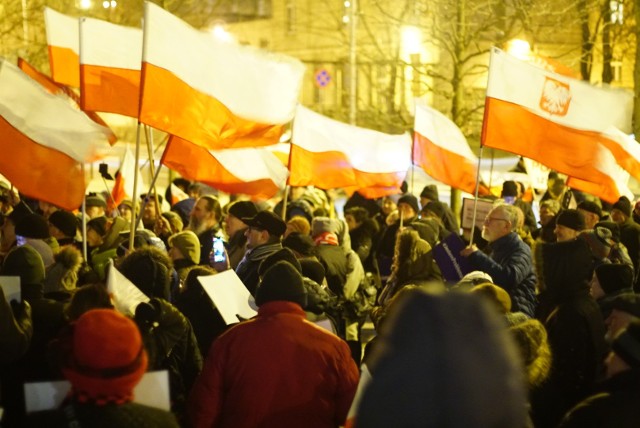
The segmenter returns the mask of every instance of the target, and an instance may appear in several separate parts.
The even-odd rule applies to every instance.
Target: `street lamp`
[[[521,60],[525,61],[529,61],[532,53],[530,44],[526,40],[518,39],[513,39],[508,41],[506,45],[506,51],[510,54]]]
[[[102,4],[104,9],[106,9],[115,8],[117,5],[117,1],[115,0],[104,0]]]
[[[78,4],[81,9],[90,9],[92,5],[92,1],[90,0],[80,0]]]

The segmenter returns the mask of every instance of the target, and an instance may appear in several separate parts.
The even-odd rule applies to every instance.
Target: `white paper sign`
[[[462,216],[462,221],[461,228],[467,230],[472,230],[473,221],[474,199],[465,198],[463,199]],[[475,226],[481,230],[486,217],[493,207],[493,201],[478,199],[477,205]]]
[[[69,381],[64,380],[62,381],[27,383],[24,385],[26,410],[27,413],[58,408],[67,395],[71,388]],[[134,389],[134,402],[163,410],[170,411],[170,401],[168,371],[146,372]]]
[[[240,317],[243,319],[253,318],[257,313],[254,299],[246,287],[234,271],[230,269],[214,275],[198,277],[199,282],[207,293],[225,321],[227,325],[241,321]]]
[[[0,285],[8,303],[12,300],[21,301],[20,276],[0,276]]]
[[[113,262],[110,262],[107,281],[107,289],[116,310],[125,315],[131,316],[135,315],[135,310],[140,303],[149,302],[150,298],[143,293],[113,266]]]

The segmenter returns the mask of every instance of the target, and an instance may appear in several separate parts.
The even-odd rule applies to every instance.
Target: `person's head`
[[[555,173],[550,173],[549,176],[547,185],[548,187],[547,191],[550,197],[557,200],[560,200],[566,188],[566,184],[564,179]]]
[[[76,236],[78,225],[78,218],[73,213],[62,210],[57,210],[50,215],[48,219],[49,232],[51,236],[57,239],[69,238],[73,238]]]
[[[423,189],[420,195],[420,205],[424,208],[429,202],[438,201],[439,199],[438,190],[436,184],[426,185]]]
[[[518,193],[518,186],[515,181],[509,180],[504,182],[502,187],[501,196],[503,198],[516,198],[519,196]]]
[[[610,341],[621,331],[629,325],[633,321],[640,321],[640,295],[633,293],[626,293],[616,297],[611,303],[612,311],[605,321],[607,328],[606,338]]]
[[[640,321],[635,321],[630,323],[627,327],[617,334],[612,343],[612,350],[606,361],[607,371],[607,378],[610,378],[618,374],[631,369],[640,369]]]
[[[282,244],[283,246],[292,250],[297,257],[311,257],[315,255],[316,247],[314,242],[312,238],[307,234],[303,234],[299,232],[292,232],[287,236],[283,239]]]
[[[211,195],[204,195],[197,200],[191,212],[188,229],[193,231],[198,235],[207,230],[217,225],[222,217],[221,205],[216,197]]]
[[[307,303],[307,298],[303,283],[303,278],[300,272],[290,263],[286,261],[279,261],[265,271],[263,275],[256,291],[255,299],[256,305],[261,306],[272,301],[285,301],[297,304],[303,309]]]
[[[358,423],[364,426],[414,426],[418,420],[423,427],[463,427],[467,426],[498,427],[515,427],[525,425],[527,400],[522,366],[518,357],[517,350],[502,321],[482,300],[464,293],[448,293],[434,295],[418,288],[404,293],[393,302],[378,335],[378,342],[367,364],[372,375],[371,380],[364,392],[358,410]],[[389,394],[396,390],[402,390],[404,394]],[[500,405],[496,406],[496,397],[500,397]]]
[[[100,217],[96,217],[87,222],[87,245],[90,247],[96,247],[102,245],[105,237],[108,231],[109,223],[106,217],[102,216]]]
[[[38,294],[43,291],[42,287],[45,279],[45,267],[41,255],[33,248],[29,245],[24,245],[15,248],[8,253],[0,270],[0,276],[16,276],[20,277],[20,284],[24,299],[25,297],[25,290],[31,286],[35,286],[34,289]]]
[[[180,232],[184,229],[184,225],[180,215],[172,211],[162,212],[161,216],[166,219],[169,223],[171,233],[176,233]]]
[[[404,194],[398,201],[398,210],[402,219],[406,221],[415,218],[420,211],[417,198],[410,194]]]
[[[596,229],[584,230],[578,234],[578,238],[587,242],[594,258],[599,263],[606,262],[611,250],[613,243],[612,235],[610,230],[604,227],[596,226]]]
[[[199,239],[193,231],[188,230],[177,233],[171,236],[168,241],[169,247],[168,256],[174,261],[183,259],[187,259],[194,264],[198,264],[200,261],[201,251]]]
[[[486,217],[483,224],[482,233],[482,238],[489,242],[492,242],[507,235],[515,229],[518,221],[518,215],[516,209],[512,205],[504,204],[500,204],[492,209]]]
[[[50,203],[45,201],[39,200],[38,202],[38,206],[42,215],[45,219],[48,219],[51,214],[55,212],[59,209],[58,207]]]
[[[69,303],[65,308],[65,313],[69,321],[74,321],[81,317],[84,313],[94,309],[113,309],[113,305],[105,284],[101,283],[95,283],[93,284],[87,284],[76,289]]]
[[[479,296],[484,299],[497,309],[498,313],[503,314],[509,313],[511,311],[512,303],[509,294],[502,288],[489,282],[477,285],[471,288],[470,292]]]
[[[542,202],[540,206],[539,212],[540,218],[540,224],[543,226],[547,225],[561,210],[561,206],[560,202],[554,199],[549,199]]]
[[[294,216],[287,221],[286,225],[286,229],[284,234],[284,238],[286,238],[293,233],[299,233],[303,235],[309,235],[311,231],[311,226],[309,222],[306,217],[300,216]]]
[[[364,221],[369,218],[369,214],[367,210],[361,207],[353,207],[346,210],[344,214],[345,220],[350,231],[356,229],[362,225]]]
[[[247,225],[241,220],[244,218],[250,218],[256,215],[258,211],[254,203],[250,201],[236,201],[229,206],[225,222],[224,223],[225,232],[229,238],[233,237],[237,232],[246,229]]]
[[[146,246],[135,250],[124,257],[118,267],[119,271],[148,297],[156,297],[168,300],[172,264],[166,253],[154,247]]]
[[[133,205],[131,200],[123,200],[117,207],[119,215],[129,222],[131,222],[133,218],[133,214],[132,207]]]
[[[94,402],[124,403],[133,400],[133,390],[146,371],[148,360],[138,328],[132,320],[112,309],[93,309],[81,315],[73,325],[69,340],[69,346],[62,347],[69,353],[63,359],[62,372],[72,385],[72,393],[83,400]]]
[[[509,330],[513,337],[522,359],[529,388],[537,387],[542,384],[548,377],[551,370],[552,357],[548,341],[546,329],[541,322],[535,319],[527,319],[510,327]]]
[[[156,205],[155,195],[151,194],[152,195],[141,195],[141,204],[145,204],[142,213],[142,221],[145,226],[153,226],[155,223],[159,215],[157,206]],[[162,197],[158,195],[158,203],[161,204],[162,202]]]
[[[562,211],[558,214],[554,231],[558,242],[563,242],[575,239],[581,231],[585,229],[585,220],[583,215],[580,211],[573,209],[567,209]]]
[[[577,210],[582,213],[585,221],[585,229],[593,229],[600,220],[602,216],[602,209],[599,204],[593,201],[584,201],[577,205]]]
[[[629,217],[631,217],[632,211],[631,203],[629,199],[625,196],[621,196],[618,200],[613,206],[611,212],[611,218],[615,223],[620,224],[626,222]]]
[[[276,214],[270,211],[261,211],[253,217],[241,219],[249,228],[244,232],[247,239],[246,245],[248,249],[253,249],[261,245],[270,244],[279,242],[286,229],[286,223]]]
[[[21,236],[25,238],[36,239],[45,239],[50,238],[49,227],[46,219],[40,215],[35,213],[31,213],[20,219],[16,225],[15,229],[15,233],[17,236]]]
[[[92,219],[98,217],[105,216],[105,211],[107,207],[106,201],[101,196],[97,195],[90,195],[85,198],[85,207],[87,218]]]
[[[594,278],[591,283],[591,295],[596,299],[600,299],[608,295],[624,291],[632,292],[634,271],[632,267],[624,264],[602,264],[595,268]]]
[[[393,196],[385,196],[382,201],[382,204],[381,209],[384,216],[388,216],[389,215],[397,209],[397,202],[398,198]]]

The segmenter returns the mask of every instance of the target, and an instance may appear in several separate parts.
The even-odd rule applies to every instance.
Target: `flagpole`
[[[156,177],[155,170],[155,166],[153,152],[153,136],[151,128],[145,124],[145,135],[147,142],[147,146],[150,166],[150,170],[152,177]],[[151,192],[153,192],[156,211],[156,215],[160,215],[161,211],[160,209],[160,205],[156,189],[155,188],[155,180],[154,178],[151,188],[147,194],[147,198]]]
[[[415,129],[414,131],[414,135],[412,139],[411,150],[411,162],[410,166],[411,170],[411,180],[410,193],[413,194],[414,189],[415,169],[414,160],[415,162],[415,157],[414,153],[415,147]]]
[[[88,264],[87,236],[87,232],[86,211],[86,196],[84,196],[82,202],[81,208],[82,212],[82,238],[83,242],[82,246],[84,259]],[[85,164],[81,163],[82,174],[84,178],[85,172]],[[85,192],[86,194],[86,189]]]
[[[169,138],[166,146],[162,156],[157,170],[156,170],[151,182],[149,190],[147,193],[148,195],[154,187],[160,172],[163,164],[163,160],[170,143],[170,138]],[[137,216],[135,223],[135,228],[137,229],[142,216]],[[145,206],[148,201],[148,196],[142,203],[140,211],[142,212]]]
[[[129,251],[133,251],[135,231],[140,218],[141,218],[141,212],[136,215],[136,211],[138,204],[138,200],[137,196],[138,192],[139,162],[140,146],[140,140],[141,124],[138,120],[137,129],[136,146],[135,155],[135,159],[134,163],[135,167],[134,172],[134,182],[132,200],[132,209],[133,217],[136,221],[132,221],[130,226],[129,243],[128,247]]]
[[[472,224],[470,237],[470,241],[469,245],[473,245],[474,237],[474,231],[476,222],[477,214],[477,206],[479,189],[480,177],[480,173],[481,163],[483,152],[483,146],[481,142],[480,147],[476,179],[476,184],[475,188],[473,212],[472,220]]]

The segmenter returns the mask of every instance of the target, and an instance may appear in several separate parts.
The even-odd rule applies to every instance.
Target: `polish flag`
[[[415,114],[413,158],[414,163],[420,167],[433,178],[452,187],[460,189],[474,195],[476,185],[478,160],[458,126],[440,112],[430,107],[421,101],[417,100]],[[480,186],[479,194],[488,194],[487,186]]]
[[[139,117],[141,122],[212,150],[231,148],[261,146],[278,143],[284,125],[293,118],[302,82],[304,67],[300,61],[283,55],[270,54],[255,48],[218,40],[210,33],[200,32],[151,2],[145,2],[141,103]]]
[[[77,94],[67,86],[55,82],[49,77],[42,73],[22,58],[18,58],[18,67],[26,74],[45,88],[50,93],[55,95],[66,96],[71,104],[80,108],[80,100]],[[108,137],[109,143],[113,145],[117,141],[117,137],[113,132],[97,113],[85,111],[85,115],[98,124],[108,129],[109,133]]]
[[[46,33],[52,79],[56,82],[78,88],[80,86],[79,69],[79,28],[78,19],[65,15],[45,6],[44,12]]]
[[[128,145],[126,145],[124,154],[121,162],[120,167],[116,173],[114,186],[112,190],[112,202],[116,207],[124,200],[133,200],[139,198],[140,194],[145,193],[146,185],[142,175],[138,169],[138,191],[136,196],[134,196],[134,183],[136,163],[135,158],[131,152]]]
[[[398,135],[391,135],[342,123],[321,115],[299,105],[295,118],[292,136],[289,184],[293,186],[313,185],[323,189],[346,187],[352,187],[356,190],[366,188],[394,188],[396,193],[406,175],[411,163],[411,139],[408,134]]]
[[[518,154],[537,161],[557,171],[587,182],[598,184],[596,196],[610,202],[616,201],[620,195],[614,178],[617,166],[616,161],[609,148],[620,144],[612,133],[614,129],[630,129],[632,96],[623,90],[595,88],[587,83],[556,74],[518,60],[495,48],[492,51],[482,136],[482,143],[487,146]]]
[[[30,196],[69,210],[77,209],[82,203],[86,186],[82,167],[82,163],[96,160],[96,145],[107,141],[108,130],[92,121],[83,113],[71,106],[67,99],[49,93],[39,84],[30,78],[17,67],[4,60],[0,60],[0,149],[5,155],[0,157],[0,172],[22,192]]]
[[[175,185],[176,184],[171,183],[170,186],[171,202],[170,200],[171,206],[172,206],[181,201],[189,198],[189,195],[182,190],[182,189]]]
[[[285,187],[288,174],[287,169],[274,153],[264,148],[244,148],[217,150],[210,150],[184,140],[178,137],[172,136],[167,145],[161,163],[178,172],[182,176],[193,181],[202,182],[227,193],[240,193],[255,197],[268,199],[276,195],[278,191]]]
[[[80,73],[81,105],[84,110],[109,112],[137,118],[139,107],[142,52],[142,29],[126,27],[95,19],[87,18],[80,18]]]

